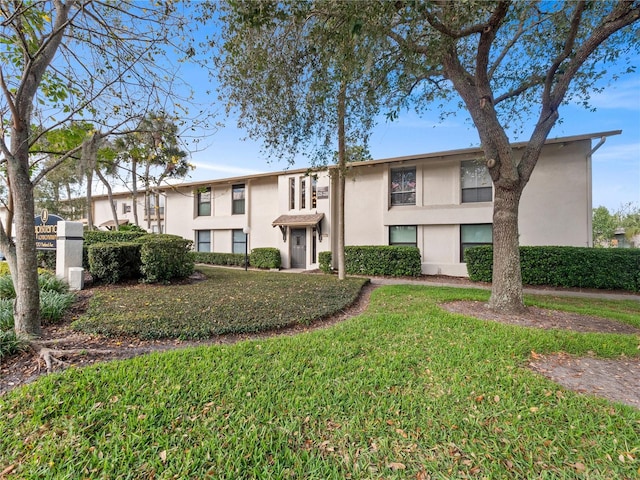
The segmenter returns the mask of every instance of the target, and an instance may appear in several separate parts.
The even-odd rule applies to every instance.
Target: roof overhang
[[[115,227],[116,225],[115,221],[114,220],[111,220],[104,222],[99,225],[101,227]],[[122,219],[118,220],[118,225],[124,225],[129,223],[129,219]]]
[[[272,222],[273,227],[279,226],[300,227],[316,226],[324,217],[324,213],[318,213],[314,214],[294,215],[282,215]]]
[[[279,227],[283,236],[283,241],[286,241],[288,226],[289,228],[302,227],[310,227],[308,226],[316,227],[319,241],[322,241],[322,237],[321,222],[324,217],[324,213],[317,213],[315,214],[287,215],[282,215],[272,222],[273,227]]]

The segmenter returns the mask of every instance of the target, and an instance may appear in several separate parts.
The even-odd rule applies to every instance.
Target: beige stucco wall
[[[592,246],[591,211],[592,207],[591,194],[591,162],[589,153],[591,149],[591,141],[583,141],[567,144],[554,144],[545,146],[543,153],[523,193],[520,205],[519,218],[520,241],[522,245],[549,245]]]
[[[460,261],[460,225],[492,223],[493,202],[461,204],[460,162],[479,158],[478,151],[457,151],[450,154],[419,156],[360,164],[351,168],[345,183],[345,235],[346,245],[387,245],[389,241],[389,226],[417,225],[417,244],[421,251],[423,273],[465,276],[467,268]],[[317,253],[337,249],[337,199],[335,182],[326,171],[316,172],[318,189],[328,188],[328,198],[318,198],[316,207],[312,208],[311,180],[307,171],[300,170],[246,178],[215,181],[166,190],[165,232],[196,240],[196,230],[210,230],[213,252],[232,252],[232,230],[250,226],[249,248],[275,247],[280,250],[284,268],[290,267],[289,237],[283,239],[281,229],[272,227],[272,222],[281,215],[301,215],[323,212],[322,240],[316,243]],[[520,205],[520,241],[522,245],[591,245],[591,190],[590,139],[546,145],[522,197]],[[392,167],[416,167],[416,206],[390,206],[389,173]],[[195,187],[212,186],[212,216],[196,216]],[[232,215],[231,187],[237,183],[245,183],[245,215]],[[106,197],[96,198],[94,206],[95,223],[99,224],[112,218]],[[318,264],[313,261],[311,247],[313,239],[312,227],[307,227],[307,268],[317,268]],[[133,220],[133,214],[122,215],[122,202],[132,202],[128,195],[117,196],[119,218]],[[289,207],[289,181],[292,177],[296,187],[294,208]],[[306,182],[306,206],[301,209],[300,186],[302,179]],[[139,203],[139,220],[144,223],[144,207],[141,199]]]

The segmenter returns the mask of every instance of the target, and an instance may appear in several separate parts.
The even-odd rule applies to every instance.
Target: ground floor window
[[[389,245],[412,246],[417,247],[417,226],[414,225],[410,226],[389,226]]]
[[[492,224],[468,224],[460,226],[460,261],[464,263],[464,253],[466,249],[477,246],[484,245],[492,245]]]
[[[243,254],[246,252],[247,242],[247,236],[242,229],[234,229],[232,232],[232,252],[238,254]]]
[[[196,232],[196,250],[199,252],[211,252],[211,230],[200,230]]]

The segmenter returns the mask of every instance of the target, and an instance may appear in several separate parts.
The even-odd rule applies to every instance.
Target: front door
[[[306,268],[306,229],[291,229],[290,234],[291,265],[291,268]]]

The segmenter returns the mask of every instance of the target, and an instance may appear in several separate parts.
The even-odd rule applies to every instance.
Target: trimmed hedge
[[[83,235],[83,267],[88,270],[90,269],[88,258],[88,248],[92,245],[98,243],[106,243],[135,242],[144,236],[149,234],[147,232],[129,231],[113,231],[91,230],[89,231],[85,231]]]
[[[249,263],[252,267],[267,269],[279,269],[281,266],[281,257],[280,250],[276,248],[256,248],[251,251],[249,259]]]
[[[244,254],[223,253],[211,252],[193,252],[195,263],[226,266],[244,266],[245,258]]]
[[[319,253],[319,267],[321,271],[328,274],[332,272],[332,255],[330,251],[324,251]]]
[[[88,255],[89,271],[95,280],[106,283],[117,283],[125,280],[138,278],[140,275],[140,254],[141,244],[134,242],[124,242],[116,243],[110,242],[108,243],[97,243],[93,244],[88,247]]]
[[[421,276],[421,256],[418,247],[400,246],[346,246],[345,251],[345,270],[347,274],[383,276]],[[331,252],[321,252],[319,257],[320,261],[320,269],[324,272],[331,272]]]
[[[141,244],[140,253],[140,260],[141,264],[140,269],[144,282],[150,283],[159,282],[165,282],[175,278],[185,278],[192,274],[194,270],[194,257],[191,249],[193,242],[176,235],[160,234],[148,234],[138,240]]]
[[[519,248],[523,283],[527,285],[546,285],[551,286],[640,291],[640,249],[610,249],[579,247],[545,246],[524,246]],[[464,254],[469,278],[474,281],[492,282],[493,252],[492,246],[481,246],[468,249]]]

